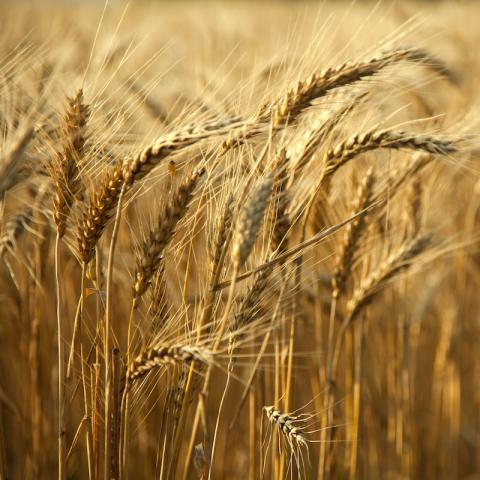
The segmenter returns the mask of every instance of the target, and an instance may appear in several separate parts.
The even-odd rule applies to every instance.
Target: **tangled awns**
[[[411,479],[480,479],[480,97],[479,6],[474,3],[203,2],[7,3],[0,7],[0,479]]]

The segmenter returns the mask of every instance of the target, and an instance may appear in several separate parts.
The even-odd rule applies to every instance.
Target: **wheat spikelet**
[[[178,420],[180,415],[184,400],[186,391],[186,386],[189,374],[190,368],[189,364],[182,364],[181,371],[177,381],[177,385],[173,393],[172,404],[172,415],[175,424]]]
[[[254,309],[262,294],[267,287],[269,278],[272,273],[275,265],[273,263],[266,268],[257,273],[252,284],[240,302],[235,312],[231,328],[231,330],[238,330],[243,328],[247,324],[255,320],[256,314]]]
[[[253,247],[259,230],[262,224],[265,209],[272,191],[273,184],[273,180],[272,176],[267,176],[257,187],[252,193],[241,212],[237,222],[232,251],[232,260],[236,268],[240,268],[246,261]]]
[[[339,294],[344,288],[350,271],[354,253],[360,237],[366,225],[367,210],[347,225],[344,232],[343,241],[336,259],[333,278],[332,276],[332,292],[333,298],[337,298]],[[373,169],[369,169],[358,189],[353,206],[351,215],[362,212],[369,205],[371,201],[373,185],[375,180]]]
[[[80,257],[84,263],[88,263],[93,257],[95,245],[100,238],[118,203],[122,187],[130,187],[134,181],[142,178],[161,160],[173,152],[190,145],[212,134],[208,132],[202,136],[183,137],[183,135],[171,142],[162,142],[148,147],[130,160],[125,162],[118,162],[112,167],[106,170],[101,180],[99,189],[92,197],[89,205],[84,213],[77,232],[77,240]]]
[[[151,278],[159,267],[164,249],[172,237],[174,233],[176,225],[184,215],[191,200],[193,191],[199,179],[206,172],[203,167],[196,170],[190,175],[185,180],[159,215],[156,227],[150,231],[148,240],[144,242],[135,275],[135,282],[133,287],[134,297],[137,301],[148,288]]]
[[[23,211],[17,213],[3,226],[0,238],[0,259],[5,255],[7,251],[12,251],[15,247],[18,240],[25,230],[32,225],[35,210],[42,207],[42,203],[48,193],[48,184],[43,182],[36,190],[33,205],[29,206]]]

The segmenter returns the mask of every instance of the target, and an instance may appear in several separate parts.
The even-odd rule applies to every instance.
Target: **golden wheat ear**
[[[147,290],[153,276],[160,266],[163,252],[175,232],[175,227],[185,214],[192,198],[193,192],[199,180],[206,171],[204,167],[201,167],[188,176],[172,196],[168,203],[158,216],[157,224],[150,232],[149,237],[142,247],[137,269],[134,276],[135,280],[133,288],[135,302],[137,303],[141,297]]]
[[[57,155],[52,168],[52,177],[55,185],[54,208],[54,218],[60,238],[64,235],[69,214],[75,199],[81,192],[83,184],[80,174],[80,165],[83,159],[85,146],[87,139],[86,127],[90,114],[90,107],[83,102],[83,90],[79,89],[74,97],[68,99],[68,106],[64,116],[60,136],[62,144],[62,149]]]
[[[244,265],[253,247],[257,237],[258,232],[263,222],[264,213],[272,191],[273,185],[273,177],[267,176],[254,190],[251,194],[247,202],[241,211],[236,226],[234,240],[232,248],[232,262],[238,269]]]
[[[77,246],[80,257],[84,264],[88,264],[95,254],[95,248],[103,233],[106,227],[108,222],[112,217],[118,202],[121,190],[124,183],[122,167],[122,163],[118,162],[112,167],[105,170],[98,186],[91,196],[90,202],[85,208],[82,216],[77,226]]]

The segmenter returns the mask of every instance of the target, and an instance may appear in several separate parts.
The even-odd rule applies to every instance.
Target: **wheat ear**
[[[251,195],[245,206],[241,211],[236,227],[232,249],[232,260],[237,269],[241,268],[247,259],[253,247],[257,237],[258,232],[263,222],[264,213],[269,199],[272,192],[273,182],[272,176],[267,176],[254,190]]]
[[[388,130],[378,130],[374,129],[364,133],[355,134],[327,151],[324,155],[325,176],[333,175],[341,166],[345,165],[348,161],[361,154],[372,150],[381,149],[407,149],[441,155],[449,155],[456,152],[457,148],[454,141],[452,140],[409,132]]]
[[[300,428],[295,426],[296,417],[287,413],[284,413],[272,406],[265,406],[263,408],[269,421],[279,429],[286,438],[291,448],[300,447],[308,448],[308,441],[305,435]]]
[[[285,94],[270,105],[263,107],[259,114],[261,118],[271,114],[273,125],[277,127],[288,122],[292,122],[300,113],[311,105],[312,101],[327,94],[331,90],[351,84],[374,75],[384,68],[401,61],[411,61],[417,63],[431,62],[431,55],[424,50],[415,48],[401,48],[384,52],[364,61],[354,62],[345,62],[334,67],[330,67],[312,75],[304,80],[300,81]]]
[[[373,173],[373,169],[370,169],[365,176],[358,190],[352,209],[352,216],[357,213],[361,213],[353,221],[346,226],[343,237],[343,241],[336,259],[334,273],[332,279],[332,294],[334,298],[338,298],[339,293],[345,288],[346,282],[350,271],[354,253],[360,237],[366,226],[366,217],[368,212],[365,210],[369,205],[371,201],[373,186],[375,179]]]
[[[391,254],[373,271],[366,277],[354,291],[347,304],[347,319],[350,323],[370,301],[371,302],[374,297],[378,292],[381,286],[398,273],[411,265],[411,261],[426,249],[431,242],[431,235],[418,235],[403,246]]]
[[[170,201],[161,212],[158,218],[157,225],[150,232],[148,240],[143,244],[135,276],[135,282],[133,287],[134,297],[136,303],[143,294],[148,288],[151,279],[159,267],[164,249],[172,237],[176,226],[186,212],[189,204],[192,198],[193,191],[199,179],[205,172],[205,168],[201,167],[188,176],[172,197]]]
[[[77,241],[79,254],[84,264],[88,264],[90,260],[94,257],[95,248],[105,229],[108,222],[113,215],[118,202],[124,181],[123,180],[122,162],[117,162],[113,167],[106,169],[102,177],[97,191],[93,193],[89,206],[85,209],[77,229]]]
[[[128,377],[130,384],[141,378],[154,369],[169,365],[188,364],[195,360],[204,363],[208,363],[212,360],[213,356],[212,352],[205,348],[192,345],[158,345],[149,349],[134,359],[128,370]]]
[[[60,238],[64,235],[66,227],[67,219],[75,197],[79,192],[82,185],[79,173],[79,163],[83,158],[86,139],[86,126],[90,113],[89,107],[83,103],[83,92],[80,88],[74,97],[68,99],[68,107],[63,120],[63,129],[62,134],[63,140],[62,151],[59,153],[52,170],[52,176],[55,184],[54,209],[54,218]]]

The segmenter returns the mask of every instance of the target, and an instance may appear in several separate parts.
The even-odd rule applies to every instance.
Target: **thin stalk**
[[[229,425],[229,429],[232,430],[250,390],[257,371],[263,356],[269,344],[272,331],[272,328],[268,328],[267,332],[264,337],[261,346],[251,373],[247,382],[236,410]],[[274,324],[277,318],[283,296],[288,283],[284,278],[281,290],[279,294],[271,320],[270,327]]]
[[[296,315],[295,308],[295,302],[292,308],[290,321],[289,338],[288,349],[286,382],[285,391],[285,412],[290,412],[290,406],[293,378],[293,357],[295,346],[295,336],[296,330],[295,319]],[[294,289],[297,290],[300,284],[303,257],[301,254],[295,262],[295,282]],[[280,464],[280,472],[279,474],[280,478],[284,478],[284,473],[286,458],[286,452],[283,451]],[[302,235],[302,242],[304,241],[306,233],[306,222],[308,219],[308,215],[306,215]]]
[[[234,265],[232,276],[232,280],[226,305],[223,316],[221,320],[219,329],[214,346],[213,351],[217,351],[223,338],[228,323],[228,319],[232,306],[235,293],[236,279],[238,275],[239,266],[238,263]],[[204,385],[202,391],[202,395],[206,405],[206,400],[208,397],[208,390],[213,368],[213,364],[210,364],[207,369]],[[213,454],[215,446],[215,438],[212,447],[212,453],[209,452],[209,470],[208,479],[211,480],[211,475],[213,459]],[[204,437],[208,437],[206,433]],[[206,445],[206,446],[208,450],[208,445]]]
[[[62,336],[61,313],[60,281],[59,262],[60,234],[57,232],[55,243],[55,273],[56,295],[57,338],[58,364],[58,406],[59,410],[58,431],[58,476],[59,480],[66,480],[66,454],[65,421],[65,395],[64,360],[64,353]]]
[[[225,401],[230,384],[231,378],[231,374],[233,370],[233,360],[232,355],[229,360],[229,363],[226,382],[218,409],[217,419],[214,431],[213,443],[212,444],[211,459],[213,460],[215,452],[215,449],[220,421],[221,416],[225,402]],[[213,461],[210,462],[209,476],[210,478],[210,474]]]
[[[73,372],[74,361],[75,357],[75,352],[77,349],[77,345],[79,342],[81,346],[81,326],[83,322],[83,314],[85,294],[86,282],[86,266],[84,262],[82,262],[81,285],[81,296],[78,303],[74,323],[74,329],[70,349],[67,365],[66,379],[70,379]]]
[[[95,361],[93,370],[94,376],[93,386],[92,413],[92,424],[93,446],[95,465],[94,479],[97,480],[101,478],[101,451],[100,453],[101,443],[100,439],[101,437],[99,416],[100,408],[100,398],[99,394],[101,375],[101,355],[102,349],[100,344],[101,330],[102,332],[101,318],[102,306],[99,293],[102,289],[102,279],[101,250],[97,244],[95,259],[96,281],[97,294],[96,297],[96,314],[97,322],[95,344]]]
[[[105,328],[104,340],[105,378],[105,437],[104,468],[105,466],[104,476],[105,480],[109,480],[110,467],[109,463],[111,458],[110,443],[111,421],[111,387],[110,346],[111,308],[111,294],[113,271],[113,265],[116,242],[118,235],[124,194],[126,188],[124,183],[120,192],[112,234],[109,251],[107,270],[106,297]]]
[[[252,389],[250,389],[249,394],[249,474],[248,476],[249,480],[255,480],[255,457],[256,447],[255,443],[256,433],[256,410],[255,391]]]
[[[213,272],[209,288],[207,292],[205,301],[200,318],[197,330],[197,340],[200,339],[204,325],[208,325],[211,320],[217,292],[213,287],[218,283],[227,251],[227,249],[232,237],[231,229],[225,240],[224,246],[217,264]],[[185,392],[179,421],[175,432],[174,445],[174,457],[171,464],[176,465],[178,457],[184,429],[186,418],[190,392],[193,377],[195,373],[195,368],[196,364],[194,360],[190,366],[189,374],[185,388]],[[199,422],[199,418],[196,414],[186,458],[190,459],[192,454],[195,443],[195,437]],[[188,475],[189,465],[187,462],[184,475]]]
[[[124,391],[122,396],[121,407],[121,416],[123,416],[123,421],[121,421],[121,426],[119,455],[121,459],[121,464],[120,474],[121,478],[128,479],[128,457],[127,453],[128,425],[130,398],[128,384],[128,372]],[[131,365],[131,337],[133,318],[134,311],[136,307],[135,299],[133,299],[131,306],[128,325],[127,344],[127,365]]]
[[[191,456],[193,449],[196,434],[200,420],[201,410],[206,404],[206,399],[208,396],[208,390],[213,369],[213,365],[211,363],[207,369],[203,386],[196,412],[190,440],[189,449],[186,459],[185,469],[183,478],[186,479],[188,476]],[[229,313],[233,304],[233,300],[235,292],[236,280],[238,273],[238,265],[235,265],[230,286],[229,293],[223,317],[220,323],[220,328],[213,348],[213,352],[217,350],[222,340],[227,326]],[[212,459],[209,453],[206,452],[206,457],[209,458],[209,474],[208,478],[210,479],[211,469],[211,463]],[[205,428],[205,436],[204,443],[208,451],[207,432]],[[173,479],[178,464],[174,464]]]
[[[350,469],[349,476],[351,480],[357,478],[358,445],[359,430],[360,422],[361,400],[361,375],[364,340],[364,321],[363,316],[359,320],[357,335],[357,341],[355,355],[354,382],[353,393],[353,415],[350,460]]]
[[[81,368],[82,379],[83,389],[84,402],[85,414],[84,419],[86,422],[86,437],[87,459],[88,464],[89,480],[92,480],[93,476],[93,468],[92,439],[92,428],[90,420],[91,416],[89,405],[87,390],[87,386],[85,376],[85,365],[83,355],[83,348],[80,344]]]
[[[319,472],[320,478],[327,478],[329,473],[327,471],[327,452],[333,447],[327,441],[329,433],[329,430],[332,424],[332,409],[333,389],[334,387],[332,377],[332,365],[334,349],[334,343],[335,321],[337,299],[332,297],[329,320],[328,334],[327,357],[325,372],[325,380],[326,384],[325,388],[324,407],[324,412],[323,427],[321,432],[320,453]]]
[[[121,373],[120,356],[120,352],[118,348],[114,348],[112,351],[112,385],[113,389],[112,396],[112,416],[113,422],[111,434],[111,463],[110,479],[118,479],[120,475],[119,472],[119,465],[120,421],[120,379]]]

